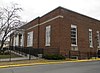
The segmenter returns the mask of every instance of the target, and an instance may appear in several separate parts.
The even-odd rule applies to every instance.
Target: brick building
[[[19,32],[19,34],[12,36],[11,37],[11,45],[14,46],[32,47],[35,48],[43,48],[44,50],[44,54],[60,54],[68,56],[85,57],[88,55],[90,55],[92,53],[96,53],[100,48],[100,21],[95,19],[78,13],[64,8],[63,7],[59,7],[41,17],[38,17],[20,28],[22,31]]]

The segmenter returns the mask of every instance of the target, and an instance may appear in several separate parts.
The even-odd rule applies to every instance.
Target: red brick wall
[[[44,53],[47,53],[45,54],[49,53],[56,54],[54,53],[58,54],[59,53],[60,43],[59,44],[60,40],[59,41],[60,34],[59,36],[60,32],[59,34],[59,27],[60,29],[59,24],[59,19],[61,18],[58,18],[54,20],[46,23],[42,25],[36,27],[28,30],[26,30],[24,35],[26,36],[24,38],[26,39],[24,41],[26,41],[26,42],[24,42],[24,44],[26,48],[27,46],[27,33],[31,31],[35,32],[34,33],[34,37],[33,35],[34,41],[33,39],[34,43],[33,41],[33,47],[36,48],[44,48]],[[26,27],[28,28],[32,27],[32,26],[46,21],[55,17],[59,15],[59,9],[60,8],[56,9],[53,11],[43,16],[39,19],[32,21],[29,23],[27,24],[30,25]],[[51,46],[45,46],[45,32],[46,28],[45,30],[46,26],[49,26],[47,25],[51,25]],[[39,33],[39,39],[38,38],[38,31]],[[39,41],[39,42],[38,44],[38,39]]]
[[[98,21],[89,17],[82,15],[79,14],[75,12],[68,10],[59,7],[59,8],[56,9],[41,17],[34,20],[30,22],[26,25],[26,29],[35,25],[40,24],[59,15],[62,15],[63,17],[64,18],[60,18],[60,17],[44,24],[31,29],[25,31],[24,35],[25,35],[24,39],[25,43],[24,41],[25,48],[27,44],[27,33],[31,31],[35,32],[34,33],[34,38],[33,47],[36,48],[44,48],[44,53],[47,54],[47,53],[50,54],[57,54],[68,55],[70,50],[71,50],[71,24],[76,25],[77,27],[78,37],[77,42],[78,40],[78,49],[79,49],[78,51],[86,53],[91,51],[93,52],[97,51],[97,46],[96,46],[97,44],[96,43],[97,41],[95,37],[96,37],[96,31],[100,31],[100,21]],[[49,25],[51,25],[51,45],[47,47],[46,45],[45,47],[45,29],[46,31],[45,27]],[[93,48],[90,48],[89,45],[89,37],[88,33],[89,29],[92,29],[93,33]],[[83,54],[82,53],[80,54],[85,56],[88,54]]]
[[[59,37],[60,37],[59,33],[60,35],[59,30],[59,19],[61,18],[58,18],[54,20],[46,23],[42,25],[41,24],[39,30],[40,28],[39,38],[39,46],[40,48],[44,48],[44,50],[45,48],[44,53],[50,53],[55,54],[56,52],[56,55],[59,51],[60,46],[59,48],[60,45],[59,40],[60,42]],[[42,17],[41,16],[40,23],[41,23],[53,18],[59,15],[59,9],[56,9],[54,12],[50,12],[50,13]],[[50,46],[45,46],[45,40],[46,42],[45,38],[46,34],[45,36],[46,26],[50,25],[51,27],[51,41]]]
[[[78,33],[78,48],[80,52],[90,52],[91,49],[92,52],[96,52],[97,50],[97,45],[96,47],[97,44],[96,43],[97,41],[95,37],[96,37],[96,31],[100,31],[100,24],[99,26],[100,22],[98,21],[85,16],[78,14],[68,10],[68,11],[61,9],[61,12],[64,17],[61,21],[60,28],[61,26],[61,36],[62,34],[61,40],[62,38],[60,49],[60,53],[64,53],[62,54],[68,53],[68,52],[71,48],[71,37],[70,39],[71,36],[70,31],[71,31],[70,27],[71,29],[71,24],[75,24],[77,27],[78,32],[77,30]],[[89,38],[87,37],[89,37],[88,33],[89,29],[92,29],[93,33],[92,31],[93,35],[93,48],[90,48],[89,45]]]
[[[38,46],[38,27],[32,28],[33,26],[39,24],[39,18],[36,18],[36,19],[27,24],[24,35],[24,46],[27,47],[27,33],[33,31],[33,46],[31,47],[37,48]],[[28,27],[28,25],[29,25],[29,26]],[[32,29],[29,29],[30,28]]]

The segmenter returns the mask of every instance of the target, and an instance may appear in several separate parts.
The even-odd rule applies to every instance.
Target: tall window
[[[33,44],[33,31],[29,32],[27,34],[27,47],[30,47],[31,46],[32,48]]]
[[[100,48],[100,32],[98,30],[97,33],[97,47]]]
[[[45,46],[50,46],[50,36],[51,30],[51,26],[50,25],[46,27],[46,34],[45,32],[46,37]]]
[[[93,47],[92,35],[92,29],[89,29],[89,43],[90,47]]]
[[[71,25],[71,46],[77,46],[77,26],[75,25]]]

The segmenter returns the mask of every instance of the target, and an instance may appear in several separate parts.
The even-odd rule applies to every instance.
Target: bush
[[[3,55],[4,54],[4,50],[1,50],[0,53],[0,55]]]
[[[61,55],[44,55],[43,58],[50,60],[62,60],[66,59],[66,57]]]

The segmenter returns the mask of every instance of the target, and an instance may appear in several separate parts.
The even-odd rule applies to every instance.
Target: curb
[[[52,64],[60,64],[65,63],[78,62],[87,62],[96,61],[100,61],[100,58],[98,59],[94,60],[96,59],[84,60],[79,60],[71,61],[67,61],[55,62],[51,62],[39,63],[35,63],[23,64],[19,64],[7,65],[0,66],[0,68],[4,68],[17,67],[26,66],[39,65]]]

